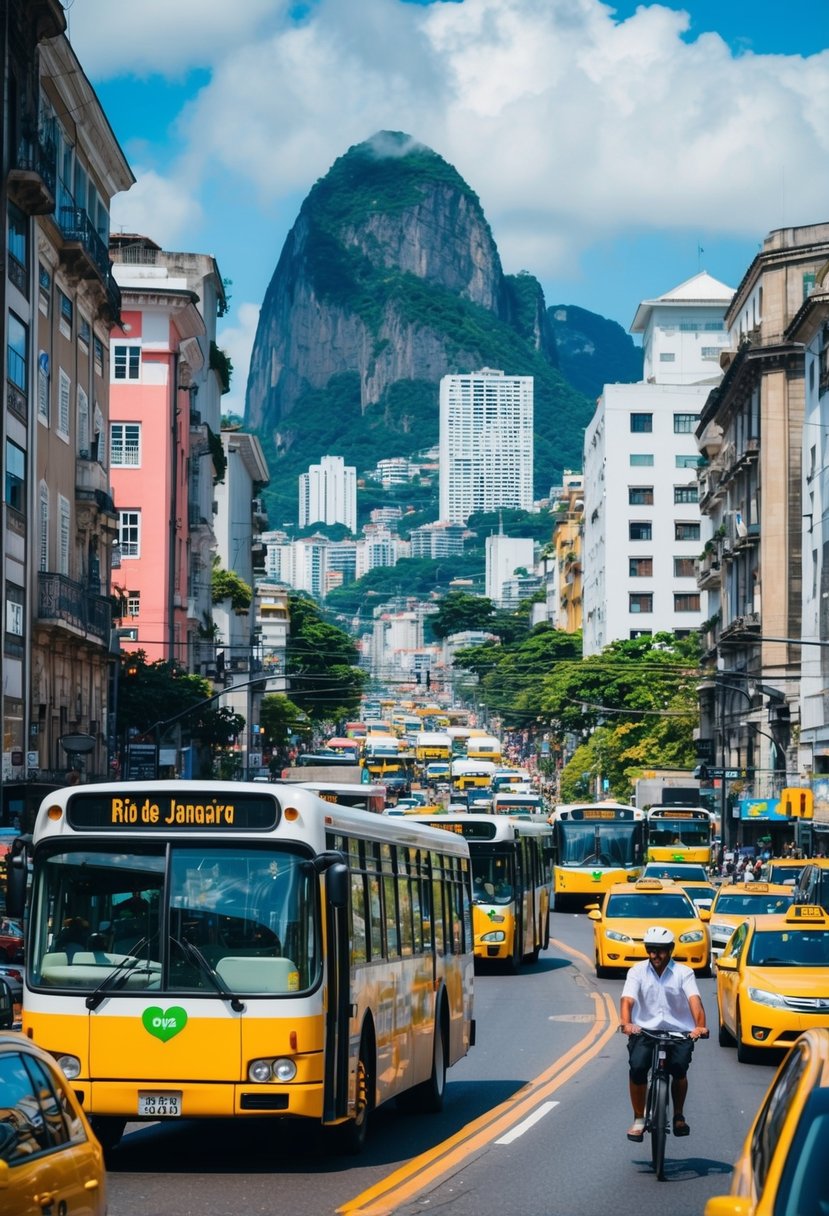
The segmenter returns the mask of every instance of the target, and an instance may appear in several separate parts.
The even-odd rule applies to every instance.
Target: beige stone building
[[[704,405],[696,435],[706,463],[699,473],[701,511],[711,518],[714,535],[699,562],[699,586],[708,591],[710,616],[703,629],[709,675],[702,684],[700,737],[715,765],[738,775],[739,786],[730,786],[728,776],[719,790],[722,809],[728,808],[724,830],[727,842],[745,829],[732,812],[729,795],[737,792],[767,799],[799,779],[797,744],[800,716],[802,533],[803,498],[801,484],[804,411],[804,349],[786,330],[814,286],[816,274],[829,255],[829,223],[771,232],[749,267],[725,316],[731,347],[720,357],[725,376]]]

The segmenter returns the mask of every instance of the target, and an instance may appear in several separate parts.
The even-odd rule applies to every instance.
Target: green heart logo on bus
[[[142,1015],[142,1021],[145,1029],[153,1036],[165,1043],[183,1030],[189,1018],[184,1007],[172,1006],[165,1011],[156,1006],[146,1009]]]

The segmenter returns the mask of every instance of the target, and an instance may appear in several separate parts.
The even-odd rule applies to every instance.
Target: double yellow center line
[[[511,1098],[488,1111],[445,1141],[408,1162],[398,1170],[338,1209],[338,1213],[363,1216],[389,1216],[402,1204],[455,1171],[476,1153],[528,1117],[532,1111],[576,1074],[586,1063],[600,1053],[619,1027],[613,1001],[609,994],[590,992],[594,1007],[594,1018],[587,1033],[548,1069],[526,1085]]]

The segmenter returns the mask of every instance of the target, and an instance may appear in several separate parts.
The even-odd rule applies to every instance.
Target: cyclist
[[[633,1123],[626,1136],[629,1140],[641,1142],[644,1136],[648,1069],[651,1061],[652,1043],[641,1035],[640,1030],[685,1032],[691,1034],[689,1039],[679,1039],[668,1048],[668,1069],[672,1079],[673,1131],[675,1136],[688,1136],[690,1128],[684,1117],[684,1105],[688,1088],[687,1075],[695,1040],[707,1034],[706,1017],[693,970],[671,958],[675,942],[673,931],[655,924],[645,931],[644,944],[648,958],[631,967],[626,978],[620,1002],[621,1031],[628,1037],[629,1065],[629,1088],[634,1117]]]

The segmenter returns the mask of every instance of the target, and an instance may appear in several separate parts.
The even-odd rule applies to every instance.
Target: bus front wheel
[[[355,1111],[354,1117],[332,1129],[337,1149],[343,1154],[355,1156],[360,1154],[365,1147],[368,1133],[369,1119],[372,1107],[372,1094],[373,1080],[371,1052],[365,1032],[361,1039],[359,1056],[357,1065]]]

